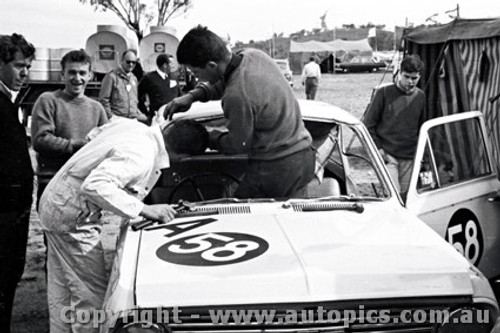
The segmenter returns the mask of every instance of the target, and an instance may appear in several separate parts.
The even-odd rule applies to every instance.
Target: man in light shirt
[[[166,223],[174,218],[174,209],[168,204],[145,205],[142,201],[151,190],[161,175],[161,171],[183,155],[201,154],[208,146],[208,134],[203,126],[191,120],[178,121],[162,129],[159,125],[149,127],[134,120],[122,119],[99,127],[89,133],[90,141],[71,157],[49,182],[41,198],[39,208],[39,216],[47,241],[48,254],[47,271],[47,287],[51,332],[97,332],[98,328],[92,327],[93,319],[86,322],[69,324],[62,315],[65,308],[73,308],[77,314],[80,310],[90,314],[95,310],[101,309],[108,281],[104,263],[104,254],[100,236],[103,223],[100,211],[105,210],[123,218],[123,227],[130,220],[140,216],[150,220]]]
[[[302,85],[305,85],[305,91],[307,100],[314,100],[316,95],[317,89],[319,84],[319,80],[321,77],[321,73],[320,66],[316,63],[316,59],[313,55],[308,59],[311,61],[304,66],[301,79],[302,81]]]

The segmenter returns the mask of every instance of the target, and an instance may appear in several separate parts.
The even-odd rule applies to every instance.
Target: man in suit
[[[141,80],[138,87],[139,103],[139,109],[148,116],[149,124],[161,106],[166,104],[175,98],[181,95],[181,91],[178,82],[171,75],[171,66],[172,56],[162,53],[156,58],[157,70],[146,74]]]
[[[33,171],[29,154],[26,134],[24,126],[20,123],[18,115],[19,105],[16,98],[21,87],[28,76],[28,72],[35,54],[35,48],[20,35],[15,33],[10,36],[0,34],[0,332],[10,332],[10,324],[12,308],[16,287],[23,273],[24,267],[33,188]]]

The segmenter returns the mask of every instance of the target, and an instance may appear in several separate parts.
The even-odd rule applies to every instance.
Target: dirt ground
[[[44,265],[45,261],[45,247],[43,243],[43,235],[37,215],[33,208],[31,216],[30,230],[24,274],[16,292],[11,329],[12,333],[44,333],[49,332],[48,313],[46,298],[46,285]],[[324,75],[320,83],[316,99],[336,105],[350,112],[357,117],[361,117],[370,99],[373,88],[383,82],[389,82],[391,78],[390,74],[377,73],[365,74],[346,74]],[[109,269],[114,252],[114,245],[116,241],[119,220],[108,216],[105,220],[103,239],[107,262]],[[294,90],[298,98],[305,98],[304,90],[300,83],[300,76],[294,76]],[[34,154],[32,154],[32,161],[35,161]]]

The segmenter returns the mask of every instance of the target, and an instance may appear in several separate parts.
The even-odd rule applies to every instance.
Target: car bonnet
[[[137,267],[135,286],[137,307],[274,303],[399,297],[472,295],[468,271],[469,263],[424,223],[412,216],[404,209],[378,203],[365,205],[364,212],[343,211],[323,212],[296,212],[268,204],[252,205],[251,214],[235,214],[176,219],[168,225],[178,224],[176,228],[164,228],[142,232]],[[172,230],[179,233],[172,237]]]

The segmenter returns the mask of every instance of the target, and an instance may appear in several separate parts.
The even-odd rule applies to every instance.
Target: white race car
[[[300,101],[303,117],[317,148],[318,176],[307,186],[308,198],[240,200],[231,197],[243,174],[247,160],[243,155],[229,156],[210,151],[200,156],[191,156],[165,170],[148,201],[178,203],[178,217],[169,223],[161,225],[137,222],[122,230],[105,303],[107,318],[101,328],[102,332],[128,333],[149,332],[329,332],[490,332],[499,314],[497,302],[486,277],[441,236],[404,206],[366,129],[360,121],[341,109],[321,102]],[[220,103],[196,103],[188,112],[176,117],[194,119],[209,129],[225,127]],[[429,173],[429,168],[422,171],[416,168],[415,177],[421,180],[409,197],[415,204],[420,196],[440,186]],[[471,253],[470,246],[463,253]]]

